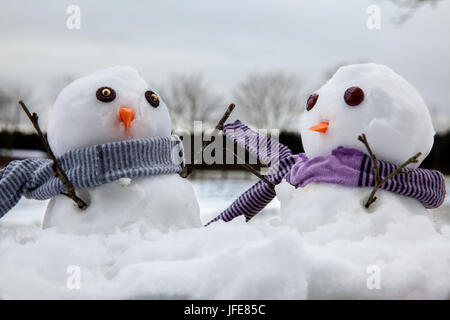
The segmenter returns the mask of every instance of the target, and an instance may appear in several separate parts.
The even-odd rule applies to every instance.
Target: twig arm
[[[376,156],[373,152],[368,142],[366,135],[364,133],[358,137],[358,140],[362,142],[365,146],[368,152],[373,164],[374,168],[373,167],[374,172],[375,182],[376,186],[381,180],[381,178],[379,170],[378,163]]]
[[[227,148],[223,148],[224,150],[233,154],[236,161],[237,160],[241,160],[242,162],[241,164],[245,169],[249,171],[256,176],[270,187],[273,189],[275,189],[275,184],[270,181],[264,176],[262,175],[255,169],[250,165],[246,163],[235,153],[231,150]]]
[[[215,127],[215,129],[213,133],[213,135],[217,133],[219,131],[223,130],[224,124],[227,120],[231,114],[235,107],[235,103],[231,103],[220,120]],[[186,178],[190,175],[194,167],[194,163],[190,163],[185,166],[180,174],[181,177]],[[194,157],[202,153],[203,151],[212,141],[203,141],[202,145],[202,149],[198,151],[197,152],[194,156]]]
[[[231,103],[228,107],[224,114],[218,123],[215,128],[215,130],[220,131],[222,131],[224,127],[224,124],[227,120],[231,114],[235,107],[235,104],[233,103]]]
[[[215,127],[213,134],[214,135],[223,130],[225,123],[231,114],[235,107],[234,103],[230,104],[220,120]],[[243,160],[242,166],[248,171],[252,173],[264,182],[273,189],[275,188],[275,185],[251,166],[247,164]],[[190,175],[194,167],[194,163],[185,165],[183,170],[180,174],[181,177],[186,178]],[[202,149],[197,152],[196,155],[200,154],[212,141],[204,141],[202,145]],[[235,151],[225,148],[224,150],[233,154],[236,161],[237,160],[242,160],[233,152]],[[195,160],[195,155],[194,158]]]
[[[87,204],[83,200],[76,195],[75,189],[73,185],[68,178],[65,172],[60,165],[51,149],[45,136],[42,132],[40,128],[38,120],[39,118],[36,113],[31,114],[29,110],[23,101],[18,101],[19,104],[31,122],[42,142],[46,151],[50,158],[53,162],[53,169],[55,177],[61,180],[62,183],[66,192],[63,192],[62,194],[72,199],[77,205],[81,209],[87,209]]]
[[[366,135],[364,133],[357,139],[362,142],[365,146],[368,152],[373,164],[374,175],[375,179],[375,186],[370,194],[368,199],[365,204],[365,208],[369,208],[371,204],[372,204],[377,200],[376,193],[381,187],[384,184],[395,176],[401,174],[408,174],[413,171],[409,171],[403,172],[403,169],[407,167],[409,164],[418,162],[418,158],[423,154],[420,152],[413,156],[403,163],[395,170],[390,174],[383,179],[381,177],[379,170],[377,159],[370,146],[367,139]]]

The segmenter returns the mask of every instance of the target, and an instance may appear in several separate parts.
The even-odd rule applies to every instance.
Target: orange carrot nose
[[[134,118],[134,111],[132,108],[124,107],[125,108],[121,108],[119,113],[120,117],[120,119],[124,124],[126,129],[129,129],[130,125]]]
[[[320,123],[309,128],[309,130],[315,131],[323,133],[327,133],[326,132],[329,126],[329,122],[320,122]]]

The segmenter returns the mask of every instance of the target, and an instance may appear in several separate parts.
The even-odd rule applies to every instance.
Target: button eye
[[[102,102],[110,102],[114,100],[116,96],[115,90],[109,87],[102,87],[97,90],[96,95],[97,99]]]
[[[158,97],[157,94],[150,90],[149,90],[145,92],[145,97],[149,104],[155,108],[157,108],[158,107],[160,102]]]
[[[314,94],[310,95],[307,101],[307,103],[306,110],[309,111],[314,107],[319,97],[319,95],[317,94]]]
[[[346,103],[350,106],[356,106],[360,104],[361,104],[364,99],[364,93],[362,89],[356,86],[347,89],[344,94],[344,99]]]

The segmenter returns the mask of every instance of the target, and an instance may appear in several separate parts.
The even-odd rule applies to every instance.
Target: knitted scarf
[[[295,187],[303,187],[313,182],[331,183],[359,187],[371,187],[375,185],[373,170],[373,164],[369,156],[358,150],[340,147],[334,150],[328,155],[315,157],[310,160],[304,153],[293,155],[290,149],[271,138],[253,131],[238,120],[233,123],[227,124],[224,128],[225,135],[236,143],[255,155],[261,162],[270,167],[266,178],[276,185],[285,179]],[[409,174],[397,175],[382,185],[381,189],[389,191],[418,200],[426,208],[437,208],[444,202],[446,192],[444,176],[437,170],[415,169]],[[240,196],[225,210],[207,224],[220,220],[229,221],[241,215],[245,215],[247,222],[261,211],[276,195],[275,190],[263,181],[259,181]],[[377,161],[382,180],[399,167],[396,165],[383,161]]]
[[[76,189],[99,186],[123,178],[130,178],[154,175],[177,173],[181,171],[184,165],[183,146],[178,136],[173,135],[172,137],[156,137],[100,144],[69,151],[58,158],[59,163]],[[0,171],[0,218],[15,206],[22,196],[33,199],[42,200],[49,199],[65,191],[62,182],[54,176],[53,163],[50,159],[33,158],[22,160],[13,161]]]

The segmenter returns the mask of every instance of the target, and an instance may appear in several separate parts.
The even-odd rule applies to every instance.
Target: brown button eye
[[[159,106],[159,99],[157,95],[157,94],[150,90],[149,90],[145,92],[145,97],[147,101],[148,101],[151,106],[155,107],[155,108]]]
[[[364,99],[364,93],[362,89],[358,87],[354,86],[349,88],[345,91],[344,98],[345,102],[350,106],[356,106],[360,104]]]
[[[307,103],[306,110],[309,111],[314,107],[318,99],[319,95],[317,94],[314,94],[310,95],[307,101]]]
[[[116,96],[115,90],[109,87],[101,87],[97,90],[96,95],[97,99],[102,102],[110,102],[114,100]]]

